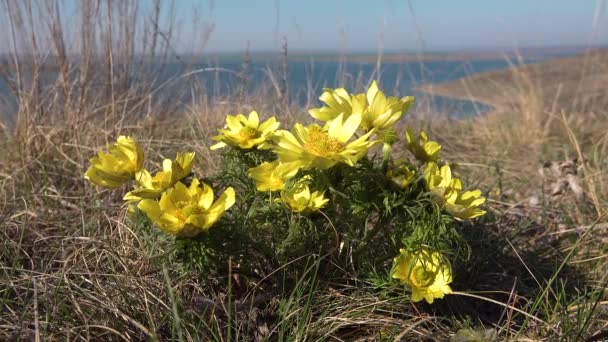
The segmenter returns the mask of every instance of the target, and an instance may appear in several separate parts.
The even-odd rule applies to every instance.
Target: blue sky
[[[282,37],[286,37],[292,50],[371,51],[377,50],[383,34],[384,50],[443,50],[538,46],[603,44],[608,43],[608,19],[603,1],[585,0],[370,0],[223,0],[210,1],[177,0],[177,15],[185,28],[192,19],[194,8],[198,8],[199,20],[214,23],[214,30],[207,46],[208,51],[243,51],[249,41],[253,50],[274,50],[279,48]],[[184,30],[180,49],[186,49],[192,36]]]
[[[283,37],[287,38],[290,51],[349,53],[377,51],[381,44],[385,52],[402,51],[448,51],[474,49],[495,50],[539,46],[571,46],[608,45],[608,0],[174,0],[178,31],[171,38],[172,47],[177,53],[224,52],[243,52],[249,42],[252,51],[276,51],[280,48]],[[78,27],[79,0],[60,1],[63,23],[69,31]],[[152,0],[135,0],[146,20],[151,17]],[[213,30],[206,45],[203,44],[205,27],[213,26]],[[8,41],[8,30],[0,31],[0,41]],[[167,4],[172,0],[163,0],[163,15],[168,16]]]

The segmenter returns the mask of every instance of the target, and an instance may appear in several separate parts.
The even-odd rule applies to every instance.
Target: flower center
[[[175,216],[176,217],[177,217],[180,222],[186,222],[186,216],[182,209],[176,209]]]
[[[283,187],[285,182],[283,178],[278,176],[274,174],[271,174],[268,180],[268,183],[274,188],[279,188]]]
[[[242,128],[241,128],[239,132],[239,136],[244,140],[248,140],[251,139],[256,138],[260,135],[257,129],[252,127],[246,126]]]
[[[432,285],[435,280],[436,274],[425,269],[422,265],[417,265],[419,266],[415,266],[410,275],[410,281],[415,287],[424,288]]]
[[[323,132],[318,128],[311,128],[308,133],[309,133],[303,147],[309,152],[315,155],[320,156],[326,156],[333,153],[338,153],[344,150],[344,144],[339,141],[325,132]]]

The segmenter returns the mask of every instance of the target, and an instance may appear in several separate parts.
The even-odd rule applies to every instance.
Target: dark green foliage
[[[322,259],[322,275],[329,278],[345,270],[364,276],[370,276],[380,269],[389,270],[393,259],[402,247],[413,250],[422,245],[441,251],[449,258],[453,257],[461,244],[456,222],[450,215],[445,215],[425,190],[420,176],[405,189],[399,188],[385,176],[385,167],[371,158],[364,158],[354,167],[340,164],[328,170],[301,170],[295,178],[310,177],[310,189],[324,191],[329,201],[321,211],[305,215],[292,212],[281,203],[279,192],[259,192],[247,174],[248,169],[275,158],[269,151],[227,149],[223,154],[223,167],[216,175],[205,180],[218,192],[228,186],[234,187],[237,193],[236,204],[209,231],[194,238],[177,238],[175,249],[178,260],[189,269],[197,271],[203,277],[227,276],[228,269],[254,282],[273,276],[277,282],[294,280],[311,257]]]

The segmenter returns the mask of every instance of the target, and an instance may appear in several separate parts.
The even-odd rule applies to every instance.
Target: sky
[[[171,49],[178,53],[229,52],[241,53],[249,46],[251,51],[278,51],[286,38],[290,52],[330,52],[339,53],[376,52],[380,49],[385,52],[415,51],[422,52],[507,49],[546,46],[608,46],[608,0],[173,0],[177,31],[171,38]],[[59,0],[62,23],[68,31],[78,29],[80,21],[79,13],[83,0]],[[142,22],[151,19],[154,0],[132,0],[139,6]],[[9,30],[0,30],[0,53],[7,51],[10,40]],[[163,17],[166,23],[170,13],[169,6],[172,0],[161,0]],[[8,12],[0,13],[0,26],[6,26],[9,19]],[[49,24],[41,17],[37,26],[48,31]],[[72,42],[76,51],[79,40],[77,32],[73,32]],[[38,0],[43,8],[47,0]]]
[[[177,15],[185,25],[195,12],[200,21],[213,24],[213,31],[206,47],[208,51],[243,51],[249,42],[251,50],[277,50],[285,36],[291,50],[324,51],[375,51],[380,47],[387,51],[414,50],[443,51],[469,49],[487,49],[540,46],[583,45],[602,45],[608,43],[608,15],[605,1],[585,0],[357,0],[217,0],[213,1],[177,0]],[[181,37],[187,41],[196,37],[185,33]],[[187,49],[188,43],[180,42],[180,49]]]

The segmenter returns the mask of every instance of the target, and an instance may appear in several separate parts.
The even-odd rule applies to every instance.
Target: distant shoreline
[[[454,86],[459,83],[468,78],[466,77],[452,81],[443,83],[433,83],[423,84],[415,87],[414,90],[433,96],[440,96],[458,100],[480,103],[490,108],[484,115],[490,115],[498,111],[501,105],[485,98],[476,97],[471,94],[458,94],[449,88],[443,87],[446,85]],[[484,74],[483,72],[476,75]]]
[[[552,59],[536,63],[516,65],[506,69],[476,73],[453,81],[423,84],[416,87],[415,90],[434,96],[440,96],[481,103],[492,108],[487,114],[503,111],[508,108],[518,108],[522,100],[534,100],[539,110],[569,110],[574,109],[583,104],[594,105],[598,103],[608,103],[605,99],[608,94],[605,85],[608,81],[608,50],[596,50],[578,55]],[[594,64],[594,73],[590,74],[584,72],[587,64]],[[579,99],[579,103],[574,103],[571,99]]]
[[[472,50],[419,52],[411,51],[405,52],[385,51],[380,53],[376,52],[348,52],[342,53],[319,51],[289,51],[287,59],[291,61],[312,61],[362,63],[376,64],[380,58],[381,63],[401,63],[439,61],[482,61],[502,59],[512,59],[523,58],[527,60],[568,57],[595,50],[602,50],[602,47],[565,46],[567,47],[544,47],[497,50]],[[203,63],[209,61],[221,60],[242,62],[247,58],[251,61],[256,62],[271,61],[283,58],[283,53],[279,51],[258,51],[244,52],[217,52],[198,55],[184,54],[176,54],[167,58],[162,62],[171,63]],[[59,69],[62,61],[57,56],[46,55],[40,67],[44,69]],[[10,55],[0,53],[0,68],[7,70],[12,67],[12,59]],[[142,55],[136,58],[138,62],[149,61],[148,57]],[[34,56],[23,55],[22,58],[27,66],[27,59],[33,59]],[[78,60],[78,56],[70,56],[70,61]]]

